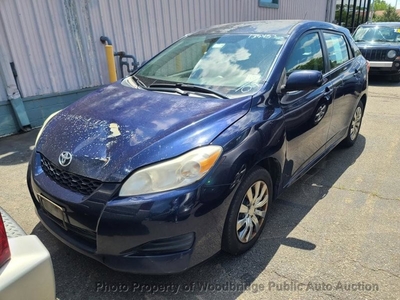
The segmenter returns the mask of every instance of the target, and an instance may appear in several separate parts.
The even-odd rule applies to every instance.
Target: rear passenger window
[[[329,60],[331,69],[335,68],[346,62],[350,59],[348,47],[346,42],[343,36],[338,34],[328,33],[324,33],[324,37],[326,42],[329,56]]]
[[[296,70],[317,70],[323,72],[324,70],[324,62],[323,58],[321,45],[318,33],[311,33],[302,37],[297,43],[286,65],[286,70],[288,74]]]

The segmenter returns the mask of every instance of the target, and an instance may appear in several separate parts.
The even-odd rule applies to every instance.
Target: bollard
[[[101,35],[100,40],[104,45],[105,43],[105,51],[108,68],[109,75],[109,79],[111,83],[117,81],[116,67],[115,64],[113,47],[111,41],[108,37],[102,36]]]

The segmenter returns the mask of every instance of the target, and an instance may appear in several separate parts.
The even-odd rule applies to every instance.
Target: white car
[[[17,300],[22,299],[39,300],[56,299],[55,290],[55,281],[53,267],[50,254],[46,248],[36,235],[26,235],[20,226],[0,207],[0,299],[8,299]]]

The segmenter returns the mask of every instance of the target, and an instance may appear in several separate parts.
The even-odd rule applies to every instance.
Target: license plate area
[[[62,207],[40,194],[37,194],[37,197],[40,203],[43,210],[52,217],[58,220],[60,225],[66,230],[67,230],[67,225],[68,221],[65,208]]]

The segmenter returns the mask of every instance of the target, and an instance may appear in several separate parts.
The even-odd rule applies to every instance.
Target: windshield
[[[400,28],[389,27],[383,26],[360,26],[356,31],[354,35],[354,40],[357,42],[396,42],[400,43]]]
[[[268,34],[232,34],[230,35],[196,35],[183,38],[161,53],[139,70],[135,75],[144,88],[150,88],[154,89],[163,85],[173,85],[186,88],[195,86],[199,92],[200,88],[205,91],[213,91],[217,94],[224,95],[228,98],[233,98],[255,93],[263,84],[274,60],[287,37]]]

